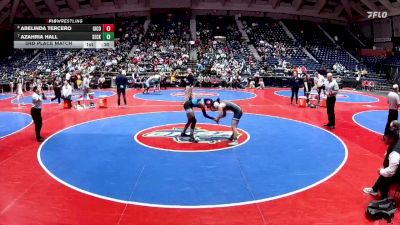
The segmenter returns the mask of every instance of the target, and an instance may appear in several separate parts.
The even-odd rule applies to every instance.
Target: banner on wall
[[[374,41],[375,43],[380,42],[390,42],[391,40],[391,38],[389,37],[387,38],[374,38]]]
[[[381,50],[365,49],[361,49],[360,52],[361,56],[368,56],[381,57],[385,57],[387,56],[387,52],[385,50]]]

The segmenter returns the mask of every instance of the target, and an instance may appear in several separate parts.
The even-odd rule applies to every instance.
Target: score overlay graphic
[[[23,49],[56,49],[60,48],[79,49],[85,48],[88,49],[92,48],[93,49],[114,48],[115,28],[114,21],[107,19],[47,19],[43,20],[38,19],[30,21],[20,21],[14,25],[14,48]]]

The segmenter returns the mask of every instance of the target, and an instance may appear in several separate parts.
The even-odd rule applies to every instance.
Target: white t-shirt
[[[62,88],[62,95],[65,97],[71,96],[72,94],[72,86],[70,85],[64,85]]]
[[[83,88],[85,89],[89,89],[90,85],[90,79],[86,77],[83,79]]]
[[[325,77],[322,75],[320,74],[314,78],[314,81],[317,86],[317,87],[321,87],[323,86],[325,81]]]
[[[336,81],[337,80],[332,80],[331,82],[327,81],[326,84],[326,91],[328,94],[328,96],[336,96],[337,92],[335,93],[331,93],[334,91],[339,91],[339,87]]]
[[[32,96],[32,104],[33,108],[40,109],[42,108],[42,103],[43,99],[42,96],[34,92]]]
[[[392,177],[396,172],[398,168],[400,160],[400,155],[398,152],[394,151],[392,151],[389,155],[388,160],[389,158],[389,163],[388,167],[380,169],[379,171],[380,175],[384,176],[385,177]]]
[[[22,83],[18,83],[17,86],[17,93],[18,95],[22,95],[23,93],[23,84]]]
[[[396,92],[391,91],[388,95],[388,99],[389,109],[396,110],[398,109],[398,105],[400,105],[400,100],[399,96]]]

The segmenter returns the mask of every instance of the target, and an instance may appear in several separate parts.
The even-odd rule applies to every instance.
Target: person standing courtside
[[[72,93],[73,89],[69,82],[70,81],[65,80],[62,89],[61,93],[61,97],[63,100],[65,102],[63,103],[68,105],[68,108],[71,108],[72,106],[72,102],[71,104],[72,98]]]
[[[90,85],[90,79],[88,74],[84,74],[86,75],[83,75],[82,87],[83,93],[83,98],[85,99],[89,99]]]
[[[53,86],[55,97],[50,100],[53,101],[57,99],[58,100],[58,104],[62,103],[61,102],[61,96],[62,82],[60,77],[56,77],[53,83]]]
[[[309,99],[312,87],[312,79],[311,79],[309,74],[305,74],[305,77],[303,83],[304,81],[304,96],[306,96],[307,100],[308,105],[310,101],[309,100],[311,99]]]
[[[23,96],[23,81],[24,83],[22,76],[21,76],[17,78],[17,93],[18,109],[20,106],[20,100]]]
[[[399,86],[396,84],[394,84],[392,88],[393,90],[388,93],[388,100],[387,100],[389,107],[387,123],[386,124],[384,133],[384,137],[386,137],[390,131],[390,125],[392,121],[397,120],[398,120],[398,108],[400,105],[400,99],[398,94],[399,90]]]
[[[42,142],[44,139],[41,135],[42,121],[42,117],[41,113],[43,100],[47,99],[46,98],[42,91],[35,86],[33,89],[32,102],[31,115],[34,122],[35,128],[36,138],[38,142]]]
[[[124,101],[125,106],[127,104],[126,99],[126,88],[128,81],[125,75],[126,75],[126,71],[125,70],[121,70],[123,71],[116,77],[115,82],[117,87],[118,105],[119,107],[120,105],[120,98],[121,94],[122,94]]]
[[[385,141],[388,146],[384,159],[383,168],[378,170],[379,176],[375,183],[372,187],[368,187],[363,189],[364,193],[376,196],[379,190],[381,194],[381,199],[387,198],[391,185],[398,183],[400,176],[399,164],[400,162],[400,153],[399,130],[399,122],[396,120],[391,122]]]
[[[294,96],[296,100],[296,104],[298,104],[298,94],[300,86],[302,81],[301,80],[298,76],[298,75],[297,71],[293,71],[293,76],[290,80],[291,92],[291,103],[289,104],[293,104],[293,100]]]
[[[335,79],[333,79],[333,77],[332,73],[328,73],[327,76],[327,82],[325,86],[327,94],[327,111],[329,123],[324,126],[328,126],[331,129],[335,129],[335,110],[336,96],[339,90],[339,87]]]
[[[14,93],[14,81],[11,79],[9,83],[10,91],[10,93]]]
[[[318,94],[318,104],[320,103],[321,95],[321,91],[323,91],[325,96],[326,93],[325,88],[324,82],[325,84],[325,77],[317,72],[315,72],[314,83],[315,87],[316,86]]]

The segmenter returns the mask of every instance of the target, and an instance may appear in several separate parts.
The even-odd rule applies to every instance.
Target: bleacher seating
[[[62,67],[63,63],[65,62],[71,57],[79,52],[79,50],[75,49],[46,49],[42,51],[41,51],[37,57],[29,64],[22,68],[25,70],[33,70],[41,72],[48,72],[56,70]]]
[[[16,70],[24,66],[29,63],[36,54],[37,54],[38,50],[27,50],[15,49],[13,55],[12,55],[2,60],[0,60],[0,73],[9,77],[13,77]]]
[[[189,58],[189,51],[190,47],[189,42],[191,38],[190,35],[190,26],[189,21],[190,17],[186,14],[182,15],[178,14],[179,15],[160,15],[153,18],[145,35],[141,42],[137,45],[137,49],[129,60],[128,66],[128,70],[137,74],[148,72],[170,72],[174,70],[186,70],[188,66],[187,65]]]
[[[341,47],[335,44],[319,29],[315,23],[307,21],[298,21],[286,20],[284,23],[292,33],[296,39],[300,42],[301,45],[305,46],[310,53],[313,54],[316,59],[325,64],[327,68],[331,68],[335,63],[339,62],[343,65],[349,70],[354,70],[356,65],[359,64],[353,58],[349,56],[345,50]]]
[[[349,30],[347,30],[345,26],[334,24],[321,24],[321,26],[336,42],[339,46],[341,46],[353,55],[353,56],[358,57],[358,53],[360,49],[364,47],[363,45],[350,34]]]
[[[384,63],[385,65],[396,66],[400,66],[400,55],[396,55],[398,56],[391,56],[386,59]]]
[[[354,24],[349,27],[350,32],[351,32],[364,44],[366,48],[372,48],[373,44],[374,44],[372,39],[367,38],[360,30],[361,29]]]
[[[382,57],[370,56],[364,56],[362,57],[361,58],[361,62],[366,66],[368,71],[373,72],[377,72],[377,66],[383,64],[385,60],[386,59]]]
[[[246,17],[242,18],[244,26],[252,44],[257,48],[259,54],[268,65],[276,65],[280,59],[284,60],[295,66],[305,66],[312,70],[320,69],[321,65],[308,57],[303,51],[299,43],[293,41],[286,33],[281,25],[275,20],[267,18],[257,18]]]
[[[190,17],[187,15],[176,15],[173,17],[166,15],[160,15],[151,19],[151,23],[149,27],[145,36],[146,41],[156,41],[169,40],[173,42],[188,41],[190,40]]]
[[[102,72],[110,72],[115,73],[123,69],[136,74],[142,74],[158,72],[171,72],[178,70],[186,72],[189,67],[207,73],[242,75],[269,74],[282,75],[285,69],[280,66],[285,62],[297,67],[305,66],[309,71],[316,70],[323,68],[332,69],[334,65],[343,65],[349,70],[362,70],[366,68],[370,73],[362,79],[373,82],[377,88],[387,86],[387,77],[375,74],[383,73],[384,66],[391,66],[398,67],[400,63],[400,56],[392,56],[386,59],[375,57],[360,57],[355,54],[355,50],[364,46],[342,26],[330,24],[321,24],[322,28],[333,38],[337,37],[336,43],[327,37],[313,22],[284,20],[284,24],[294,36],[294,40],[288,35],[279,20],[266,18],[240,17],[243,27],[249,38],[249,43],[243,37],[238,27],[234,16],[196,16],[196,29],[197,39],[194,45],[189,43],[192,39],[190,29],[190,14],[179,15],[167,14],[153,17],[145,35],[144,30],[145,17],[120,18],[116,19],[116,33],[115,48],[97,50],[91,49],[17,50],[9,57],[0,60],[0,78],[7,79],[15,77],[16,71],[21,70],[27,73],[46,75],[51,72],[62,73],[73,71],[79,71],[83,73]],[[248,44],[252,44],[261,57],[260,61],[256,60],[249,48]],[[317,63],[302,50],[304,46],[318,61]],[[344,78],[350,73],[350,79],[355,79],[353,71],[345,71]],[[359,58],[361,65],[349,55],[346,50]],[[279,66],[271,70],[277,63]],[[134,46],[137,51],[131,51]],[[195,58],[197,52],[198,62]],[[358,32],[353,34],[359,36]]]
[[[226,67],[233,67],[231,71],[235,70],[239,75],[245,73],[249,75],[254,73],[258,68],[254,61],[247,44],[242,40],[242,36],[238,28],[234,16],[197,16],[196,21],[197,34],[199,42],[199,50],[201,57],[200,63],[210,70],[216,70],[218,74],[219,68]]]

